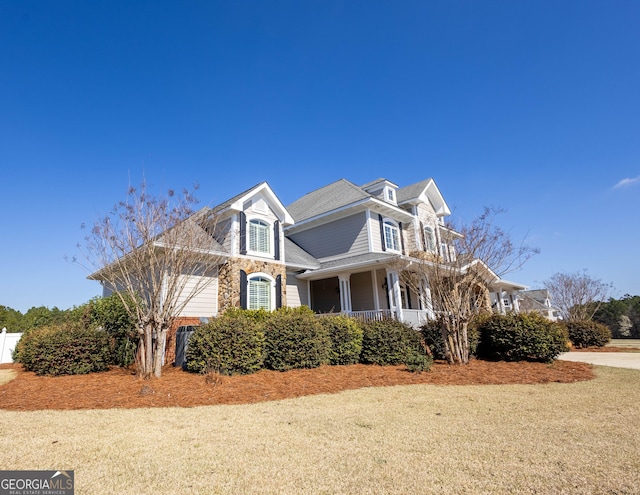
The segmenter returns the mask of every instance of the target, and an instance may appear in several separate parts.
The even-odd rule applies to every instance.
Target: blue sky
[[[487,204],[507,209],[500,223],[516,239],[524,238],[542,251],[521,270],[506,277],[535,287],[556,272],[582,270],[615,286],[614,296],[640,293],[638,250],[640,236],[640,3],[631,1],[386,1],[88,2],[20,0],[0,3],[0,234],[0,303],[22,311],[41,305],[63,309],[83,303],[100,292],[99,284],[85,280],[87,273],[64,258],[75,254],[83,222],[89,224],[123,197],[129,183],[138,184],[143,177],[157,190],[200,184],[201,205],[214,205],[265,179],[285,204],[312,190],[343,177],[360,185],[382,176],[403,187],[432,176],[457,217],[468,221]]]

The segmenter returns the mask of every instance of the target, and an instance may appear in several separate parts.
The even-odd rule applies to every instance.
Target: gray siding
[[[301,247],[316,258],[323,258],[345,254],[354,255],[367,253],[369,250],[365,212],[357,214],[314,228],[288,236]]]
[[[351,295],[352,311],[362,311],[375,309],[372,279],[372,273],[369,271],[352,274],[350,278],[351,290]]]
[[[291,307],[298,307],[304,305],[309,305],[308,284],[307,280],[299,280],[295,277],[295,273],[287,272],[286,277],[286,306]]]

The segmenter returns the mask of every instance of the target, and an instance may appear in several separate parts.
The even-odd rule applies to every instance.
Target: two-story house
[[[432,178],[402,188],[384,178],[359,186],[342,179],[307,194],[285,207],[268,184],[263,182],[211,209],[206,208],[197,213],[198,218],[208,219],[201,224],[215,239],[219,265],[203,290],[189,302],[180,316],[179,324],[192,324],[216,315],[230,307],[273,310],[281,306],[293,307],[306,305],[318,313],[341,312],[365,318],[394,317],[416,326],[433,315],[428,282],[410,288],[402,284],[397,261],[399,257],[432,256],[434,260],[454,260],[457,255],[452,242],[459,234],[446,227],[444,220],[451,212]],[[515,293],[525,287],[499,278],[487,270],[487,307],[492,304],[496,310],[517,309]]]

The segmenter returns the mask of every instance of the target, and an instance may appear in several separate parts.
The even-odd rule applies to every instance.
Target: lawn
[[[221,405],[205,407],[22,412],[2,411],[0,415],[0,467],[4,469],[74,469],[77,494],[274,493],[349,493],[430,494],[524,493],[637,494],[640,483],[640,409],[638,398],[640,371],[597,367],[596,379],[569,384],[444,386],[427,384],[387,387],[372,387],[338,393],[243,405]]]

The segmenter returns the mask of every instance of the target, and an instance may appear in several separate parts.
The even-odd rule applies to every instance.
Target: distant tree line
[[[7,306],[0,305],[0,329],[6,328],[8,332],[23,332],[29,329],[58,324],[68,321],[73,315],[76,309],[61,310],[57,307],[49,308],[44,306],[32,307],[24,314],[19,311]]]
[[[611,298],[606,302],[602,302],[594,314],[593,320],[607,325],[611,330],[613,338],[640,338],[640,296],[633,296],[626,294],[620,299]]]
[[[26,332],[36,328],[57,326],[69,323],[79,323],[87,327],[101,327],[109,331],[118,331],[122,329],[128,329],[134,326],[119,300],[112,295],[106,298],[96,297],[85,303],[66,310],[62,310],[56,307],[50,308],[44,306],[32,307],[24,314],[8,306],[0,305],[0,330],[5,327],[8,332]]]

